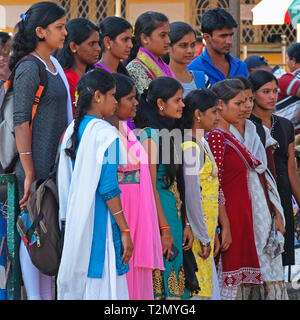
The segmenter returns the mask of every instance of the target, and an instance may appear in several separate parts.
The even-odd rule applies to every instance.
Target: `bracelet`
[[[32,155],[32,152],[21,152],[18,154],[23,155]]]
[[[125,229],[120,231],[123,233],[130,232],[130,229]]]
[[[111,215],[113,216],[117,215],[123,212],[123,209],[121,209],[121,210]]]
[[[170,226],[169,225],[165,225],[165,226],[160,227],[160,230],[170,229]]]

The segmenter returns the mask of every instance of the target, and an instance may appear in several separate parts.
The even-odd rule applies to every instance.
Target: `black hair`
[[[112,75],[114,78],[116,82],[116,90],[115,99],[116,99],[119,104],[121,99],[122,98],[130,94],[135,86],[135,83],[130,77],[120,73],[113,73]]]
[[[248,89],[252,90],[252,84],[248,78],[241,76],[233,76],[228,79],[236,79],[240,80],[243,84],[245,88],[245,90],[249,90]]]
[[[294,43],[290,45],[287,50],[287,54],[290,60],[291,59],[295,59],[296,64],[297,63],[300,63],[300,43]]]
[[[147,11],[139,16],[136,21],[135,24],[134,31],[133,44],[133,48],[132,48],[129,56],[125,63],[126,66],[130,61],[131,61],[136,58],[139,49],[142,45],[140,37],[142,33],[149,37],[152,33],[155,30],[160,27],[165,23],[169,23],[169,20],[165,14],[159,12]]]
[[[195,36],[196,38],[196,33],[194,29],[188,24],[184,22],[178,21],[180,22],[174,22],[170,24],[170,32],[169,37],[171,42],[170,45],[171,46],[178,42],[179,41],[186,35],[190,33],[193,33]],[[170,60],[170,57],[168,52],[167,54],[162,57],[163,61],[167,64],[169,64]]]
[[[105,49],[104,43],[104,39],[105,37],[109,37],[112,41],[114,41],[118,35],[124,32],[129,29],[132,29],[132,25],[125,19],[120,17],[112,16],[103,19],[100,24],[99,28],[100,32],[100,40],[101,52],[101,56]],[[123,63],[120,61],[117,71],[118,73],[122,73],[128,76],[129,75]]]
[[[74,130],[70,139],[71,141],[71,146],[65,149],[66,154],[73,160],[75,160],[75,152],[78,145],[78,132],[79,126],[83,117],[90,108],[92,100],[96,91],[99,90],[102,94],[106,94],[109,90],[113,89],[116,85],[114,78],[111,74],[103,69],[99,68],[96,68],[89,71],[82,76],[79,81],[77,85],[78,98],[76,106],[76,114],[74,122]]]
[[[144,92],[141,97],[143,104],[146,104],[148,108],[150,108],[154,113],[158,115],[158,110],[157,101],[160,97],[166,103],[170,98],[174,96],[179,89],[183,90],[183,88],[179,81],[173,78],[163,76],[153,80],[150,84],[148,88],[144,90]],[[153,119],[145,118],[144,109],[145,108],[141,107],[139,115],[139,119],[137,119],[137,126],[140,126],[141,129],[146,126],[150,126],[146,122],[154,120]],[[163,128],[158,128],[161,129]]]
[[[252,89],[254,93],[256,91],[260,88],[267,83],[272,82],[270,81],[275,81],[278,86],[278,81],[276,77],[270,72],[263,70],[257,70],[250,74],[249,79],[252,85]]]
[[[184,101],[185,107],[183,111],[183,119],[182,123],[184,129],[191,129],[193,124],[194,118],[194,112],[198,109],[202,112],[204,112],[209,109],[217,105],[218,101],[218,98],[216,94],[210,89],[204,88],[200,88],[202,89],[197,89],[192,91],[185,97]]]
[[[20,22],[16,26],[16,31],[13,41],[12,50],[12,54],[10,58],[9,64],[9,68],[12,70],[19,60],[20,60],[25,56],[36,49],[39,42],[44,41],[44,39],[40,39],[36,34],[36,28],[38,27],[47,28],[51,24],[60,19],[66,15],[66,10],[59,5],[53,2],[47,1],[42,1],[44,2],[39,2],[33,5],[29,8]]]
[[[2,41],[2,46],[6,46],[5,45],[11,38],[11,37],[8,33],[4,32],[0,32],[0,37]]]
[[[93,31],[99,32],[99,27],[91,21],[85,18],[77,18],[75,19],[71,19],[66,25],[66,29],[68,34],[65,40],[63,48],[56,51],[55,55],[58,60],[63,68],[67,68],[69,69],[73,67],[75,61],[74,56],[70,48],[70,43],[75,42],[78,46],[89,38]],[[89,69],[93,66],[87,66],[87,69]]]
[[[186,35],[190,33],[194,33],[196,39],[196,33],[194,29],[187,23],[179,21],[178,22],[174,22],[170,24],[170,33],[169,35],[171,43],[170,44],[171,46],[179,41]]]
[[[230,13],[228,12],[224,9],[217,7],[219,8],[211,8],[204,12],[201,19],[201,32],[203,33],[207,33],[211,35],[214,30],[220,30],[224,28],[232,29],[237,27],[237,23]]]
[[[217,95],[218,99],[222,100],[223,102],[227,104],[230,100],[237,96],[241,91],[245,90],[245,88],[242,81],[238,79],[225,79],[214,84],[211,89]]]
[[[159,109],[157,105],[157,101],[160,97],[165,103],[176,94],[179,90],[183,90],[182,85],[176,79],[168,77],[159,77],[151,82],[148,89],[145,89],[140,99],[140,103],[138,108],[136,117],[134,121],[137,128],[142,128],[149,127],[160,130],[165,129],[172,131],[176,126],[176,120],[168,118],[159,114]],[[176,148],[170,136],[170,164],[164,164],[166,169],[166,180],[167,187],[170,187],[173,183],[178,172],[179,166],[174,163],[175,149]],[[162,145],[161,136],[160,138],[158,153],[159,155],[158,163],[163,163],[162,157],[165,151]],[[176,147],[177,152],[181,152],[181,148]]]

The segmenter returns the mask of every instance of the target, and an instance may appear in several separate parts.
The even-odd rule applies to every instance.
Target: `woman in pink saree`
[[[113,74],[117,84],[116,97],[118,105],[114,116],[107,120],[118,129],[120,138],[121,147],[126,149],[127,159],[120,159],[120,165],[118,169],[118,176],[119,186],[122,192],[121,195],[122,206],[126,220],[130,229],[131,236],[134,244],[134,249],[132,257],[129,263],[130,270],[127,274],[127,281],[130,300],[154,300],[153,289],[152,270],[157,269],[164,270],[162,247],[156,208],[150,173],[148,163],[148,155],[138,140],[133,131],[129,128],[124,120],[134,117],[138,103],[136,99],[136,89],[133,80],[126,76],[121,74]]]

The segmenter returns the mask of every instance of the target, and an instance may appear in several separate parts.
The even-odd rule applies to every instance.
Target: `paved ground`
[[[300,248],[295,249],[295,266],[291,266],[291,273],[290,280],[291,278],[291,283],[287,283],[288,293],[290,299],[293,300],[300,300]],[[285,280],[288,281],[288,267],[285,267]]]

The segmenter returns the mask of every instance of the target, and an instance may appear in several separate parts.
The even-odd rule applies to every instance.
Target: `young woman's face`
[[[110,49],[108,49],[113,56],[117,58],[122,60],[127,59],[133,46],[132,41],[132,32],[131,28],[130,28],[118,35],[115,39],[116,40],[110,40]]]
[[[196,38],[194,33],[190,32],[184,36],[177,42],[170,47],[169,56],[170,54],[170,61],[172,60],[177,63],[187,65],[192,61],[194,57],[195,51]]]
[[[80,44],[79,45],[75,44],[75,51],[74,55],[76,55],[81,62],[88,65],[92,65],[96,63],[99,59],[100,50],[99,39],[99,33],[95,30],[93,30],[88,38]]]
[[[220,120],[219,106],[218,104],[211,108],[210,108],[203,112],[200,111],[200,119],[199,126],[206,131],[212,131],[216,129],[218,125]],[[199,119],[195,119],[196,123],[198,120]]]
[[[153,31],[149,37],[144,35],[143,39],[142,40],[142,46],[153,54],[154,56],[159,57],[164,55],[168,53],[169,51],[170,40],[169,36],[170,30],[169,23],[165,22],[167,23],[164,23],[159,27]]]
[[[242,118],[242,113],[241,111],[245,102],[245,93],[244,91],[240,91],[237,95],[226,103],[222,102],[221,102],[220,106],[220,110],[222,118],[227,122],[234,125],[238,123]]]
[[[274,110],[277,101],[278,95],[278,87],[274,79],[261,87],[255,92],[254,93],[255,106],[265,110]]]
[[[163,106],[163,111],[159,110],[159,113],[163,116],[174,119],[179,119],[182,117],[183,109],[185,106],[182,100],[183,96],[183,90],[179,89],[175,94],[174,96],[170,98],[165,102],[164,102],[160,99],[161,100],[158,105],[158,107]]]
[[[117,102],[115,98],[116,89],[114,86],[114,88],[110,90],[105,94],[101,94],[101,99],[99,105],[99,109],[100,113],[103,118],[112,116],[115,112],[117,107]]]
[[[136,98],[136,90],[134,86],[131,92],[131,93],[121,98],[116,110],[116,114],[119,119],[121,120],[125,120],[129,118],[133,119],[136,115],[137,108],[138,104],[138,102]]]
[[[241,112],[242,114],[242,118],[246,119],[250,117],[254,104],[254,98],[253,93],[251,89],[246,89],[245,92],[245,102],[246,103],[242,104]]]
[[[39,28],[38,34],[39,38],[44,38],[47,45],[53,51],[58,49],[62,49],[64,44],[65,39],[67,35],[67,31],[65,27],[66,25],[66,18],[65,16],[48,25],[47,28],[43,29],[44,28]]]

